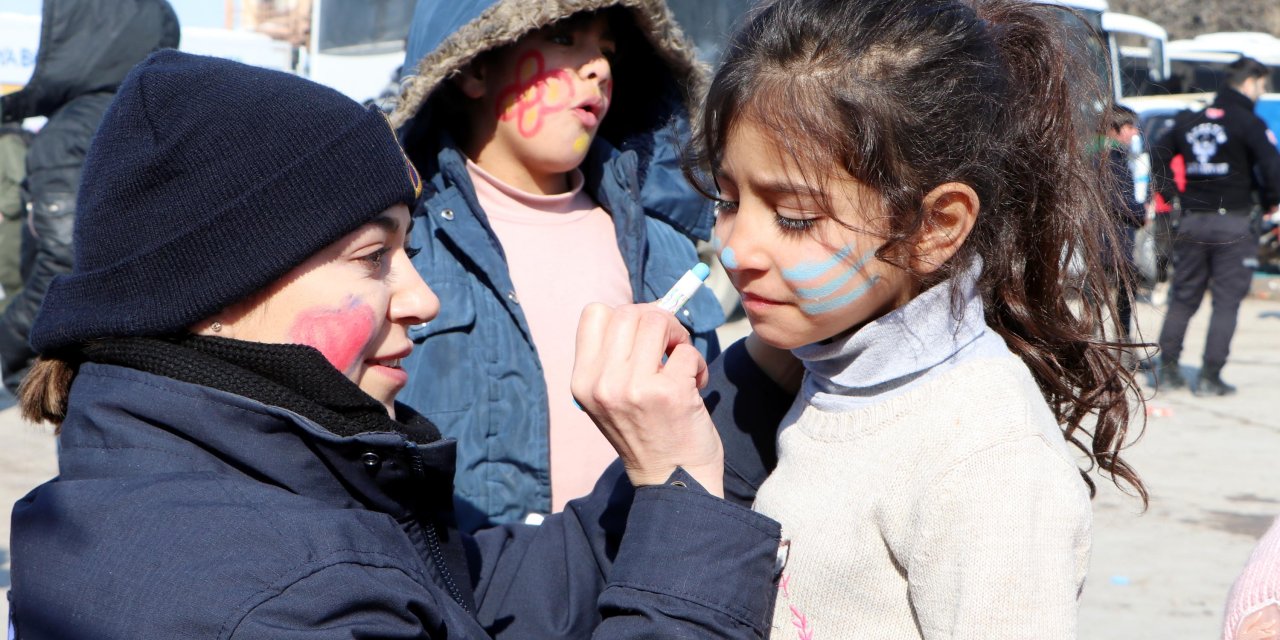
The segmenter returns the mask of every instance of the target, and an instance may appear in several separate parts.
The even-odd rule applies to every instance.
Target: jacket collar
[[[72,386],[70,408],[60,436],[60,472],[64,480],[148,473],[209,473],[250,478],[337,508],[366,508],[402,518],[424,507],[444,514],[451,500],[456,442],[450,438],[419,446],[398,433],[380,432],[343,437],[333,434],[316,423],[297,414],[233,394],[119,366],[84,363]]]
[[[1232,106],[1242,108],[1247,110],[1253,112],[1255,108],[1255,102],[1242,93],[1232,88],[1224,87],[1217,94],[1214,101],[1214,105],[1222,107]]]

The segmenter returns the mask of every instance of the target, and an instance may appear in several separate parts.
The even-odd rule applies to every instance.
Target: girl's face
[[[844,175],[814,186],[802,179],[805,174],[771,137],[749,119],[742,120],[730,131],[716,178],[721,199],[713,243],[728,274],[741,295],[743,307],[757,336],[775,347],[791,349],[827,339],[864,324],[905,303],[912,295],[911,280],[904,270],[875,258],[875,251],[884,244],[885,220],[872,190]]]
[[[582,20],[568,19],[531,33],[482,64],[478,72],[474,68],[460,80],[463,91],[480,103],[473,148],[469,150],[474,162],[515,186],[533,191],[534,185],[520,183],[531,177],[536,183],[552,175],[559,178],[580,165],[610,106],[612,91],[611,60],[617,47],[605,16],[598,14]]]
[[[394,397],[407,382],[407,374],[398,364],[412,349],[406,327],[433,319],[439,311],[439,302],[412,265],[405,244],[411,217],[406,206],[397,204],[303,262],[264,291],[210,319],[222,323],[222,330],[216,333],[205,324],[197,332],[255,342],[308,345],[317,349],[330,363],[371,396],[385,404],[392,416]]]

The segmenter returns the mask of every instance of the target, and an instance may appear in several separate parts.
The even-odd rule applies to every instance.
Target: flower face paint
[[[541,128],[545,117],[568,108],[575,94],[574,80],[565,69],[546,70],[545,58],[539,50],[532,50],[525,53],[517,63],[516,81],[503,90],[497,104],[499,121],[515,121],[518,133],[526,138],[535,136]]]
[[[713,244],[732,282],[742,295],[742,304],[757,336],[776,347],[793,348],[831,338],[879,317],[907,299],[910,281],[903,271],[876,258],[876,251],[884,244],[883,234],[873,227],[881,212],[867,208],[878,200],[866,197],[870,190],[850,179],[829,179],[820,186],[833,192],[824,193],[798,179],[814,172],[801,172],[773,140],[749,119],[736,124],[727,141],[717,179],[722,199]]]

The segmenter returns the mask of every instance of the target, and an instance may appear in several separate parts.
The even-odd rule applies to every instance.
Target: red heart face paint
[[[353,297],[348,297],[344,306],[338,308],[326,307],[309,309],[299,313],[289,330],[289,339],[293,342],[314,347],[336,368],[346,374],[351,374],[372,339],[375,322],[375,313],[369,305]]]

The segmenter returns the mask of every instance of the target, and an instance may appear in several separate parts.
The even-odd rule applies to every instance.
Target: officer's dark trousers
[[[1253,264],[1256,260],[1257,242],[1251,231],[1251,220],[1248,215],[1189,213],[1182,217],[1174,244],[1173,257],[1173,273],[1167,314],[1159,339],[1163,362],[1176,362],[1180,355],[1188,322],[1199,306],[1207,288],[1212,293],[1212,311],[1203,359],[1204,368],[1219,368],[1225,364],[1236,325],[1239,305],[1250,288]]]

